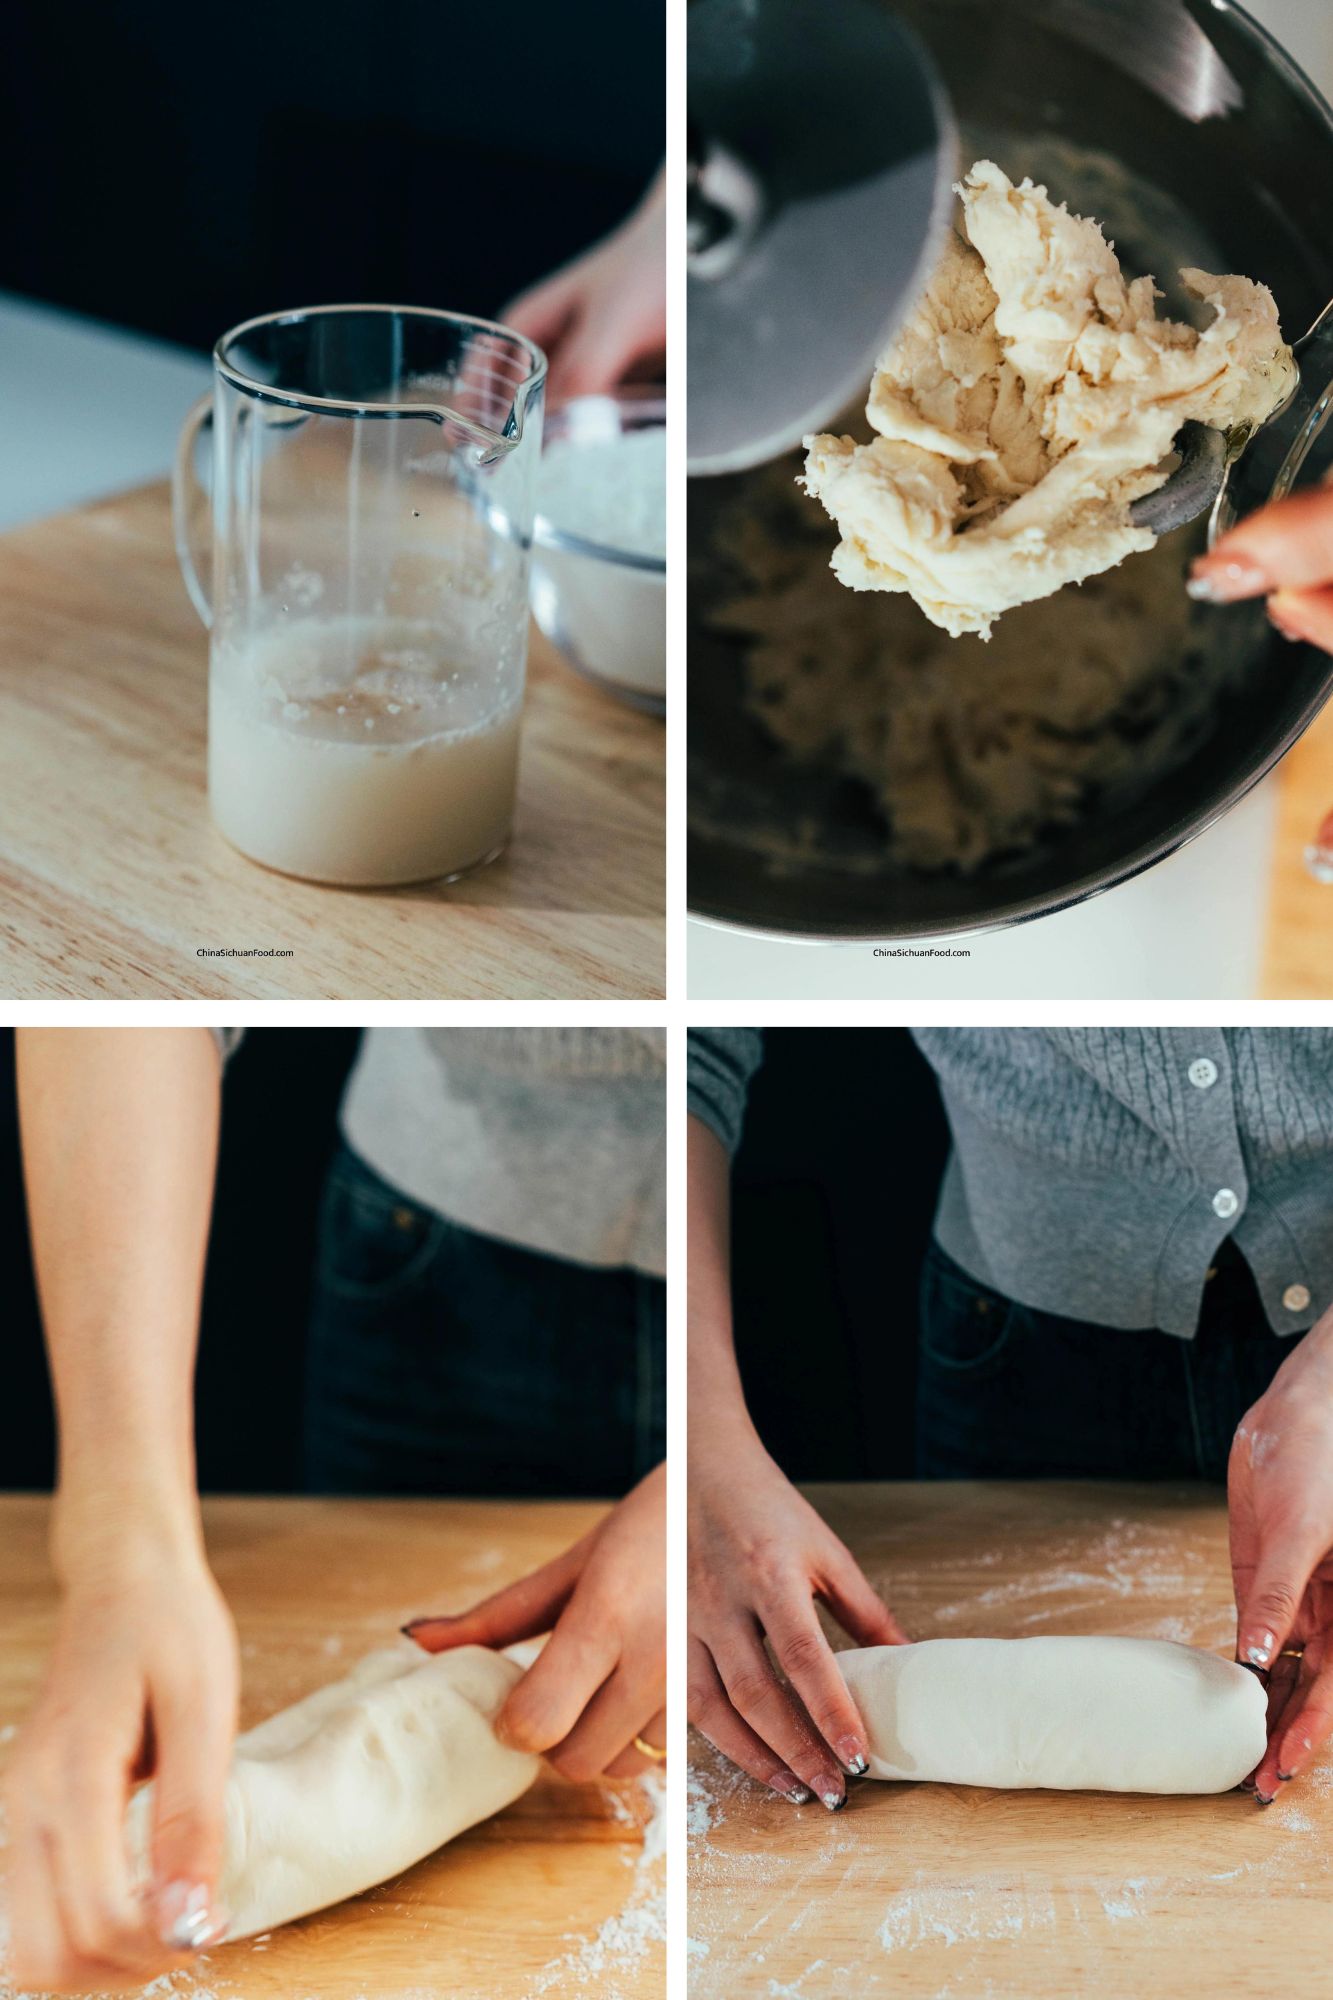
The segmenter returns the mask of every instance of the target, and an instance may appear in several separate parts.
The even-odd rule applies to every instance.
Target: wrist
[[[89,1490],[74,1482],[61,1482],[53,1507],[50,1544],[53,1567],[63,1590],[125,1584],[141,1577],[160,1577],[165,1571],[205,1564],[199,1503],[192,1489],[181,1490],[179,1484],[138,1480],[133,1483]]]
[[[746,1460],[758,1453],[767,1459],[768,1453],[743,1402],[710,1405],[703,1409],[691,1408],[688,1439],[691,1474],[697,1472],[705,1476],[720,1466],[725,1467],[731,1462]]]

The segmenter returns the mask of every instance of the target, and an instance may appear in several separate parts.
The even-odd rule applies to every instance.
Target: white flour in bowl
[[[567,434],[554,437],[547,445],[541,464],[531,605],[540,628],[581,672],[638,705],[660,710],[666,691],[665,643],[666,433],[660,425],[621,431],[618,410],[604,405],[606,428],[594,398],[587,401]],[[552,538],[564,535],[589,546],[556,546]]]
[[[666,437],[664,427],[656,425],[597,437],[556,436],[544,449],[539,476],[538,515],[553,528],[618,552],[663,559],[666,551]]]

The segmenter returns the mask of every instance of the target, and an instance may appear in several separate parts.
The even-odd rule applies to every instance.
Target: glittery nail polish
[[[1215,558],[1205,558],[1195,565],[1186,583],[1187,594],[1195,601],[1216,604],[1226,604],[1263,595],[1268,591],[1269,584],[1265,573],[1253,562],[1232,558],[1219,563]]]

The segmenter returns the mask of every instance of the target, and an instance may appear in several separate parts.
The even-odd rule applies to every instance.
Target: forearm
[[[700,1117],[688,1118],[688,1279],[687,1288],[689,1435],[692,1452],[696,1447],[711,1455],[724,1439],[754,1438],[734,1350],[729,1249],[730,1215],[730,1161],[721,1141]]]
[[[145,1542],[197,1543],[192,1407],[193,1365],[217,1151],[221,1071],[215,1044],[207,1029],[76,1029],[20,1029],[17,1039],[19,1101],[31,1237],[59,1419],[59,1475],[53,1551],[61,1575],[141,1535]]]

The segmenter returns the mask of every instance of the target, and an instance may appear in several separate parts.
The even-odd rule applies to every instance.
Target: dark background
[[[786,1473],[799,1480],[913,1477],[913,1416],[918,1280],[948,1146],[948,1130],[932,1072],[905,1029],[767,1029],[764,1061],[753,1081],[733,1183],[733,1272],[737,1349],[750,1408],[766,1444]]]
[[[336,1110],[359,1038],[359,1030],[251,1029],[228,1067],[224,1091],[219,1183],[210,1245],[198,1369],[197,1430],[201,1487],[214,1491],[278,1493],[299,1490],[304,1345],[317,1208],[325,1168],[336,1139]],[[48,1489],[54,1466],[51,1403],[26,1240],[14,1091],[13,1030],[0,1030],[0,1298],[3,1302],[3,1392],[0,1396],[0,1490]]]
[[[752,1412],[769,1448],[794,1479],[911,1477],[917,1279],[949,1139],[932,1072],[904,1029],[767,1030],[765,1060],[754,1080],[734,1178],[734,1257],[737,1346]],[[277,1492],[298,1490],[304,1343],[318,1198],[336,1132],[337,1108],[359,1031],[251,1028],[226,1073],[218,1194],[211,1237],[200,1348],[197,1417],[201,1483],[206,1491]],[[5,1303],[4,1394],[0,1396],[0,1489],[47,1488],[54,1470],[51,1404],[26,1242],[14,1098],[12,1030],[0,1031],[0,1297]]]
[[[425,0],[232,0],[220,10],[168,0],[3,1],[0,32],[0,286],[204,349],[229,327],[259,312],[369,299],[494,315],[514,292],[543,276],[619,222],[644,190],[664,152],[664,0],[506,0],[498,7]]]

